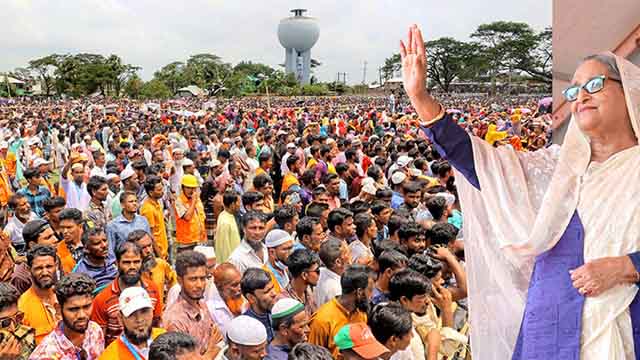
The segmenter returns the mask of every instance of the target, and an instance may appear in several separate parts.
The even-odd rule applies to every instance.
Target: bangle
[[[442,104],[438,104],[440,107],[440,112],[432,119],[428,121],[425,121],[421,123],[423,126],[427,126],[427,127],[442,119],[444,117],[445,113],[444,105],[443,107]]]

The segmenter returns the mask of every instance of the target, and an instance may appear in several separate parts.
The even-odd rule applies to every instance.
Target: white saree
[[[460,173],[456,176],[462,209],[465,216],[464,228],[468,271],[472,353],[475,360],[503,360],[511,358],[520,327],[535,256],[553,247],[561,237],[576,209],[584,228],[584,262],[604,257],[625,255],[640,250],[640,167],[637,162],[640,157],[640,145],[621,151],[602,163],[590,163],[590,143],[572,119],[563,146],[554,146],[531,153],[516,152],[508,147],[494,148],[482,140],[472,137],[474,163],[481,190],[475,189]],[[587,297],[584,304],[582,323],[581,359],[634,359],[633,337],[628,307],[639,289],[633,284],[617,286],[596,297]],[[640,69],[623,58],[616,57],[622,80],[628,109],[636,138],[640,133]]]

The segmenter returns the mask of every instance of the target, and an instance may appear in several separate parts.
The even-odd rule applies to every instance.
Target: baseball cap
[[[362,322],[360,323],[354,323],[343,326],[334,337],[334,341],[339,350],[352,350],[365,359],[375,359],[390,351],[386,347],[376,340],[368,326]]]
[[[119,297],[119,302],[120,310],[125,317],[131,316],[135,311],[146,308],[153,308],[152,302],[150,296],[144,288],[140,287],[130,287],[123,290],[122,291]]]

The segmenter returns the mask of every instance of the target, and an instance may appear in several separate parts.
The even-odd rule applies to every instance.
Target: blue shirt
[[[291,349],[286,345],[273,345],[269,344],[267,348],[267,356],[263,359],[268,360],[286,360],[288,359],[288,355]]]
[[[129,233],[135,230],[143,230],[150,234],[151,232],[149,224],[146,218],[136,214],[131,222],[122,215],[117,217],[106,225],[106,234],[109,245],[109,259],[111,260],[115,259],[115,250],[119,245],[127,240]]]
[[[404,203],[404,199],[403,195],[395,191],[393,191],[391,201],[391,208],[395,210],[396,210]]]
[[[271,313],[267,313],[263,315],[259,315],[254,312],[250,307],[243,315],[246,315],[254,318],[261,322],[265,327],[267,334],[267,343],[271,342],[274,336],[272,327],[271,322]]]
[[[90,263],[83,257],[78,262],[72,271],[72,272],[85,274],[92,278],[96,281],[96,291],[93,293],[96,294],[105,286],[112,282],[118,274],[118,270],[114,261],[107,259],[106,261],[106,265],[102,266],[97,266]]]
[[[36,194],[34,194],[30,191],[28,187],[20,189],[17,193],[25,196],[33,212],[39,217],[43,217],[45,212],[43,205],[43,201],[51,197],[51,194],[47,187],[43,186],[39,186],[37,190]]]

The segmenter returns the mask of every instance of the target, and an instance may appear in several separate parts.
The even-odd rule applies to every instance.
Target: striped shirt
[[[44,216],[45,211],[43,206],[43,202],[52,196],[48,188],[44,186],[39,186],[35,194],[34,195],[28,187],[20,189],[17,193],[25,196],[33,212],[35,212],[37,216],[42,217]]]
[[[123,333],[123,325],[120,320],[119,315],[120,311],[119,304],[119,298],[121,291],[118,282],[118,277],[111,284],[103,289],[94,299],[91,320],[94,321],[104,329],[105,347]],[[159,295],[159,291],[156,285],[145,280],[141,280],[142,287],[149,293],[153,307],[154,319],[154,323],[159,324],[162,316],[163,305]]]

